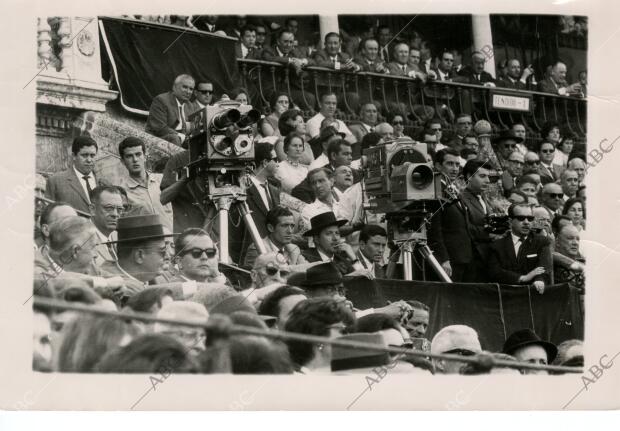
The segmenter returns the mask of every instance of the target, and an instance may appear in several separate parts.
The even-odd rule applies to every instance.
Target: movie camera
[[[363,150],[366,161],[364,184],[369,200],[367,207],[370,212],[384,213],[388,226],[388,237],[397,244],[404,244],[405,279],[412,279],[412,269],[411,260],[413,252],[416,248],[446,282],[451,280],[433,256],[431,251],[426,244],[427,238],[427,226],[432,215],[441,204],[442,194],[440,174],[433,169],[433,164],[426,144],[414,141],[409,138],[400,138]]]

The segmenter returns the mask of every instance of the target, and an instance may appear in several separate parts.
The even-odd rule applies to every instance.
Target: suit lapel
[[[77,193],[87,206],[91,203],[90,202],[87,197],[85,193],[81,183],[76,174],[72,166],[70,169],[69,175],[67,176],[67,180],[71,188]]]
[[[252,187],[249,188],[249,193],[251,198],[253,199],[256,206],[263,214],[267,214],[268,211],[258,190],[255,184],[252,184]]]

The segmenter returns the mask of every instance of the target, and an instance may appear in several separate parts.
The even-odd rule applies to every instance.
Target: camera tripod
[[[441,279],[442,281],[450,283],[452,282],[450,277],[445,271],[435,257],[425,240],[416,238],[412,238],[412,239],[402,242],[402,252],[404,275],[404,280],[413,280],[413,262],[415,258],[415,252],[417,251],[420,255],[434,270]],[[422,278],[427,279],[424,268],[422,265]]]

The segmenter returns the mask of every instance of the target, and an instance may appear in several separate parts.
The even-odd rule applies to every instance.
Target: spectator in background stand
[[[526,174],[534,174],[539,176],[540,166],[540,159],[537,153],[532,151],[528,151],[523,158],[525,163],[523,173]]]
[[[252,26],[245,26],[240,31],[240,41],[235,44],[235,52],[237,58],[248,59],[258,59],[255,45],[256,43],[256,29]]]
[[[261,51],[265,47],[266,43],[267,33],[267,28],[263,25],[260,24],[255,26],[256,34],[256,39],[255,44],[257,52],[257,57],[260,58]]]
[[[388,123],[387,122],[383,122],[378,124],[375,126],[375,132],[373,133],[377,133],[383,141],[385,141],[393,139],[393,135],[394,131],[393,127]]]
[[[548,183],[543,186],[542,191],[542,206],[546,208],[549,212],[552,217],[561,214],[562,208],[564,203],[563,198],[564,194],[560,185],[556,183]]]
[[[333,211],[334,205],[338,199],[333,189],[334,181],[333,177],[334,175],[333,171],[325,168],[318,168],[308,173],[308,180],[312,188],[313,193],[315,197],[314,201],[303,208],[299,226],[299,230],[302,234],[311,228],[311,219],[315,216],[322,213]]]
[[[102,262],[109,261],[113,262],[117,260],[116,253],[111,244],[101,244],[115,240],[112,236],[116,230],[118,219],[124,215],[125,211],[122,201],[122,196],[118,187],[114,186],[98,186],[91,192],[91,207],[92,221],[95,227],[98,240],[98,244],[96,248],[98,254],[99,266]]]
[[[570,223],[566,223],[558,229],[555,242],[554,267],[554,282],[559,283],[568,282],[575,287],[582,290],[585,288],[584,278],[585,266],[586,260],[580,252],[580,233],[578,227]]]
[[[357,142],[361,142],[363,138],[367,133],[374,132],[374,127],[376,126],[378,117],[378,110],[376,105],[372,102],[368,102],[361,104],[359,113],[360,121],[349,125],[349,128],[355,137]]]
[[[284,138],[283,147],[284,151],[287,156],[286,160],[282,161],[278,164],[278,169],[276,173],[276,178],[280,180],[281,187],[284,192],[290,194],[295,186],[302,182],[306,178],[308,171],[308,166],[300,163],[300,160],[304,152],[304,148],[305,144],[303,138],[293,131]]]
[[[513,131],[501,131],[499,136],[492,140],[492,144],[496,147],[496,155],[501,168],[504,170],[508,169],[508,163],[507,161],[511,153],[516,150],[517,144],[522,143],[523,140],[514,135]]]
[[[248,91],[244,88],[236,88],[231,91],[231,99],[235,101],[240,103],[242,105],[249,105],[250,103],[249,95]]]
[[[190,115],[199,110],[203,109],[207,106],[211,104],[213,100],[214,90],[212,82],[200,81],[196,83],[196,87],[194,91],[194,96],[192,101],[188,102],[187,110],[187,114]]]
[[[585,229],[585,222],[586,218],[585,213],[585,206],[583,201],[579,198],[569,198],[564,204],[562,212],[562,215],[568,216],[571,220],[574,226],[580,231]]]
[[[319,135],[310,142],[319,145],[322,150],[320,153],[310,165],[308,170],[312,170],[324,166],[330,162],[327,153],[330,143],[337,140],[345,138],[345,134],[338,131],[336,123],[332,126],[322,126]],[[321,123],[324,124],[330,120],[325,120]]]
[[[552,67],[550,77],[540,81],[538,85],[538,91],[552,94],[565,95],[578,94],[581,90],[581,86],[578,82],[570,85],[569,86],[566,80],[567,67],[563,62],[557,61]]]
[[[511,152],[507,159],[506,164],[506,170],[502,174],[502,186],[506,197],[509,192],[515,188],[517,183],[517,179],[522,175],[524,163],[524,157],[518,150],[514,150],[516,151]]]
[[[557,151],[556,152],[553,160],[553,164],[566,168],[567,166],[569,157],[572,151],[574,146],[574,142],[577,137],[574,135],[569,135],[561,138],[556,147]]]
[[[583,94],[583,97],[587,97],[587,71],[583,71],[579,72],[578,77],[578,82],[580,85],[581,90],[581,94]]]
[[[333,190],[340,201],[342,195],[347,189],[353,185],[354,181],[353,171],[351,167],[346,165],[342,165],[335,168],[334,173],[334,185]]]
[[[528,150],[525,144],[526,140],[526,130],[524,125],[520,123],[514,123],[511,128],[512,133],[517,137],[522,139],[522,143],[517,143],[517,148],[524,156]]]
[[[575,170],[578,174],[579,185],[583,185],[584,183],[586,168],[586,164],[584,160],[578,157],[573,157],[568,161],[567,165],[568,169]]]
[[[223,30],[217,23],[219,17],[216,15],[201,15],[196,17],[193,16],[188,19],[188,27],[211,33]]]
[[[454,64],[454,57],[452,53],[448,51],[444,51],[441,55],[440,60],[436,68],[430,69],[428,75],[429,80],[450,81],[457,75],[453,68]]]
[[[451,141],[447,145],[459,151],[462,149],[462,145],[464,137],[472,131],[472,120],[471,115],[467,114],[460,114],[456,117],[455,126],[455,134]]]
[[[280,116],[289,109],[291,105],[291,101],[286,93],[274,93],[270,100],[270,105],[271,113],[260,120],[258,124],[260,133],[263,137],[270,136],[281,136],[278,126]]]
[[[379,57],[385,62],[389,62],[391,58],[390,53],[391,48],[388,44],[393,40],[392,32],[389,26],[385,25],[380,25],[377,29],[376,35],[379,45]]]
[[[386,62],[379,56],[379,44],[377,40],[373,38],[362,39],[360,43],[360,55],[354,59],[354,62],[360,66],[361,71],[377,73],[389,73],[389,72],[386,66]]]
[[[348,53],[341,52],[341,39],[338,33],[331,32],[326,34],[324,42],[324,49],[317,51],[314,55],[314,60],[317,66],[338,70],[342,70],[356,72],[360,71],[361,67],[355,63]]]
[[[125,214],[128,216],[142,214],[158,214],[166,227],[171,233],[173,229],[173,223],[172,210],[169,205],[163,206],[160,201],[162,174],[158,174],[147,172],[145,167],[146,159],[146,149],[144,141],[135,137],[128,137],[119,143],[118,151],[122,161],[128,172],[128,176],[121,177],[120,185],[127,193],[129,204],[132,208]]]
[[[71,147],[72,157],[72,167],[68,170],[57,173],[48,178],[45,195],[47,198],[57,202],[64,202],[77,210],[90,215],[90,200],[89,195],[92,190],[97,187],[98,183],[93,171],[95,167],[95,160],[98,150],[98,146],[95,140],[87,136],[80,136],[74,139]]]
[[[188,111],[190,107],[188,104],[190,98],[194,91],[195,85],[195,80],[189,75],[178,75],[175,80],[171,91],[159,95],[154,98],[149,110],[149,115],[147,119],[145,131],[153,135],[168,141],[176,145],[181,146],[185,140],[191,126],[187,119]]]
[[[532,66],[530,65],[521,72],[521,67],[520,62],[516,59],[510,59],[507,63],[507,71],[506,75],[497,81],[497,86],[500,87],[522,90],[526,90],[527,86],[527,80],[534,72]]]
[[[297,287],[285,285],[278,288],[264,298],[260,305],[258,312],[260,315],[273,316],[277,318],[276,325],[277,329],[284,330],[284,328],[293,308],[299,303],[307,298],[305,292],[301,289]]]
[[[332,120],[338,124],[337,131],[345,135],[349,141],[354,142],[355,139],[349,129],[343,121],[335,118],[338,100],[336,94],[333,92],[326,92],[321,95],[319,105],[320,111],[307,121],[306,126],[308,135],[312,138],[319,136],[321,128],[322,122],[326,119]]]
[[[402,137],[409,138],[409,136],[404,135],[404,117],[400,114],[390,113],[387,118],[389,123],[393,128],[393,138],[400,138]]]
[[[471,57],[471,66],[468,66],[460,70],[459,76],[454,79],[455,82],[461,82],[476,85],[481,85],[495,87],[495,78],[487,72],[484,69],[487,58],[484,54],[476,50]]]
[[[560,183],[562,187],[564,194],[563,200],[565,201],[571,198],[575,198],[579,186],[578,173],[573,170],[567,169],[561,172],[560,179]]]
[[[562,171],[562,167],[552,164],[555,156],[556,149],[553,143],[549,142],[542,142],[538,148],[538,155],[540,159],[539,173],[541,177],[541,181],[545,184],[551,182],[556,182],[560,177]]]
[[[281,115],[278,121],[278,128],[282,137],[286,136],[293,132],[302,137],[305,143],[307,139],[306,125],[301,111],[294,109],[290,109],[282,114]],[[309,165],[313,162],[314,158],[310,145],[304,145],[304,152],[299,161],[301,163],[305,165]],[[283,139],[279,139],[275,146],[275,150],[279,161],[286,160],[287,156],[284,150]]]

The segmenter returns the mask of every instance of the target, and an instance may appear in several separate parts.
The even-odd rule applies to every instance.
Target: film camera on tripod
[[[230,263],[228,248],[228,213],[232,205],[237,206],[260,253],[267,252],[246,203],[246,190],[248,186],[248,175],[254,170],[255,146],[254,124],[260,119],[260,113],[249,105],[243,105],[235,101],[224,101],[197,111],[189,117],[192,127],[188,138],[189,164],[182,168],[191,181],[188,185],[197,205],[207,214],[206,208],[213,202],[218,210],[218,220],[220,240],[220,259],[222,263]]]
[[[427,245],[427,225],[432,215],[439,207],[442,196],[440,174],[434,171],[432,161],[428,154],[427,145],[407,138],[400,138],[363,150],[366,157],[365,190],[369,197],[367,209],[372,212],[385,213],[388,229],[389,239],[403,247],[403,260],[405,272],[405,279],[411,280],[413,276],[412,260],[414,251],[418,251],[444,281],[451,282],[449,277],[434,257]]]

